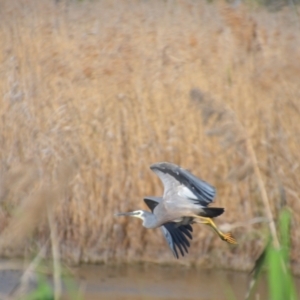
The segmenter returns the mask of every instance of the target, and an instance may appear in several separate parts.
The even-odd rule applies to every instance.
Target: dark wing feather
[[[191,225],[186,225],[184,226],[180,226],[178,229],[181,231],[187,236],[191,239],[192,239],[192,235],[191,233],[193,230]]]
[[[179,226],[174,222],[169,222],[160,227],[162,231],[164,235],[164,236],[168,243],[171,250],[176,258],[180,258],[179,257],[177,250],[178,249],[183,257],[185,253],[188,253],[188,248],[190,247],[190,243],[187,237],[191,239],[192,239],[192,234],[191,236],[192,229],[191,225],[183,225]]]
[[[216,193],[216,192],[215,188],[206,182],[198,178],[188,171],[184,169],[180,168],[178,168],[179,176],[181,176],[182,180],[182,182],[191,192],[195,194],[200,201],[205,201],[206,205],[210,204],[214,200]]]
[[[173,240],[175,244],[180,251],[181,255],[184,256],[184,252],[185,253],[182,248],[183,248],[185,240],[181,239],[182,238],[178,232],[179,231],[173,231],[171,235],[173,238]]]
[[[144,198],[144,201],[148,207],[151,211],[152,213],[154,209],[162,200],[162,198],[160,197],[149,196]]]

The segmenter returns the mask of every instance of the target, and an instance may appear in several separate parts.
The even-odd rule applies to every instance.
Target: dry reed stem
[[[262,200],[265,208],[266,217],[267,217],[269,221],[269,225],[270,233],[272,237],[272,241],[276,249],[280,249],[280,245],[279,241],[275,224],[275,222],[271,209],[270,204],[265,187],[258,164],[257,160],[256,155],[251,142],[249,138],[247,140],[247,147],[252,160],[253,164],[254,171],[257,178],[257,181],[260,189],[261,195]]]
[[[20,280],[20,281],[15,288],[11,291],[10,295],[15,299],[19,299],[19,298],[24,296],[28,290],[28,288],[29,282],[36,269],[41,262],[44,256],[45,257],[48,245],[48,240],[42,247],[39,251],[37,255],[35,257],[30,263],[24,272]]]
[[[55,223],[52,209],[48,209],[48,220],[50,229],[51,239],[52,252],[53,264],[53,273],[54,293],[54,298],[55,300],[59,300],[61,297],[62,292],[61,275],[60,255],[59,250],[59,244],[57,234],[57,229]]]

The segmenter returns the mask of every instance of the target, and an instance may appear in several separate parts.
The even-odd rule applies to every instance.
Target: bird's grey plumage
[[[192,226],[188,224],[182,225],[179,223],[172,222],[168,222],[161,226],[160,228],[173,254],[177,258],[179,258],[178,249],[183,257],[184,253],[188,253],[188,248],[191,246],[187,238],[193,239],[191,232],[193,231]],[[162,202],[162,197],[157,197],[150,196],[143,199],[152,212],[158,204]]]

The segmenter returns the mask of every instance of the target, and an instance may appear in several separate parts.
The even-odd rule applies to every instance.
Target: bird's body
[[[212,214],[207,214],[207,212],[198,205],[193,204],[191,205],[187,205],[178,201],[178,206],[174,207],[172,204],[164,203],[163,198],[160,198],[157,204],[152,213],[145,211],[143,211],[145,217],[144,219],[143,226],[147,228],[156,228],[168,222],[174,222],[180,224],[191,223],[192,220],[194,220],[195,214],[201,216],[206,217],[210,216],[211,218],[217,216]],[[209,208],[208,211],[212,211],[219,215],[225,210],[221,208]],[[144,198],[149,200],[151,197]],[[176,200],[182,200],[181,198]]]
[[[162,198],[160,197],[147,197],[143,200],[148,204],[153,201],[153,204],[148,205],[151,210],[151,205],[155,206],[152,212],[153,213],[145,212],[145,211],[142,213],[146,213],[147,217],[143,220],[143,226],[150,229],[151,228],[156,228],[168,222],[171,222],[178,223],[178,225],[183,224],[189,224],[188,219],[192,219],[187,216],[182,216],[182,212],[179,209],[175,208],[170,208],[170,210],[168,210],[165,206]],[[168,217],[166,216],[170,213],[171,213],[173,217]],[[184,214],[184,210],[182,210],[183,212]]]
[[[151,210],[151,212],[142,210],[138,210],[133,212],[118,214],[133,216],[143,219],[143,226],[147,228],[154,228],[161,227],[164,235],[168,242],[171,249],[176,257],[179,257],[176,251],[175,244],[180,250],[182,255],[185,255],[181,248],[182,247],[187,251],[187,247],[189,247],[189,243],[186,237],[192,238],[190,233],[192,230],[191,224],[196,223],[203,223],[212,227],[222,239],[230,243],[236,243],[231,234],[222,234],[211,219],[220,215],[224,212],[224,208],[208,207],[213,200],[216,193],[215,188],[210,185],[206,182],[198,178],[186,170],[174,164],[163,162],[151,165],[151,170],[156,173],[163,183],[164,187],[164,192],[163,197],[145,197],[144,201]]]

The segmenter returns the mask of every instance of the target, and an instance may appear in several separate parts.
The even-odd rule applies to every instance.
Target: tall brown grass
[[[196,227],[189,256],[179,262],[189,264],[215,265],[240,269],[249,269],[263,247],[267,225],[263,223],[251,225],[254,218],[266,216],[256,178],[242,145],[238,148],[236,143],[239,127],[229,133],[226,123],[213,127],[210,119],[203,123],[203,112],[188,98],[191,88],[198,87],[216,103],[215,111],[224,104],[232,113],[250,137],[274,217],[282,205],[288,205],[293,211],[292,234],[292,260],[295,271],[299,270],[300,231],[298,231],[300,210],[298,186],[299,178],[300,138],[299,113],[300,39],[294,13],[287,10],[274,13],[187,1],[164,2],[160,1],[125,1],[121,2],[101,1],[3,1],[0,12],[0,44],[1,204],[0,225],[3,236],[8,238],[7,232],[13,233],[17,209],[22,206],[25,220],[21,227],[25,242],[18,246],[15,253],[23,255],[41,246],[50,236],[44,206],[46,202],[52,202],[55,215],[56,227],[62,257],[73,262],[142,261],[174,262],[158,230],[144,230],[138,220],[115,218],[114,212],[145,208],[142,199],[144,195],[162,195],[162,185],[148,167],[152,162],[170,161],[189,169],[195,174],[216,186],[218,191],[217,205],[226,207],[226,213],[216,220],[220,226],[242,224],[233,231],[239,242],[239,247],[231,248],[220,240],[206,227]],[[2,245],[2,254],[8,255],[13,243]],[[34,213],[27,206],[36,202]],[[222,136],[219,140],[210,137],[206,134]]]

